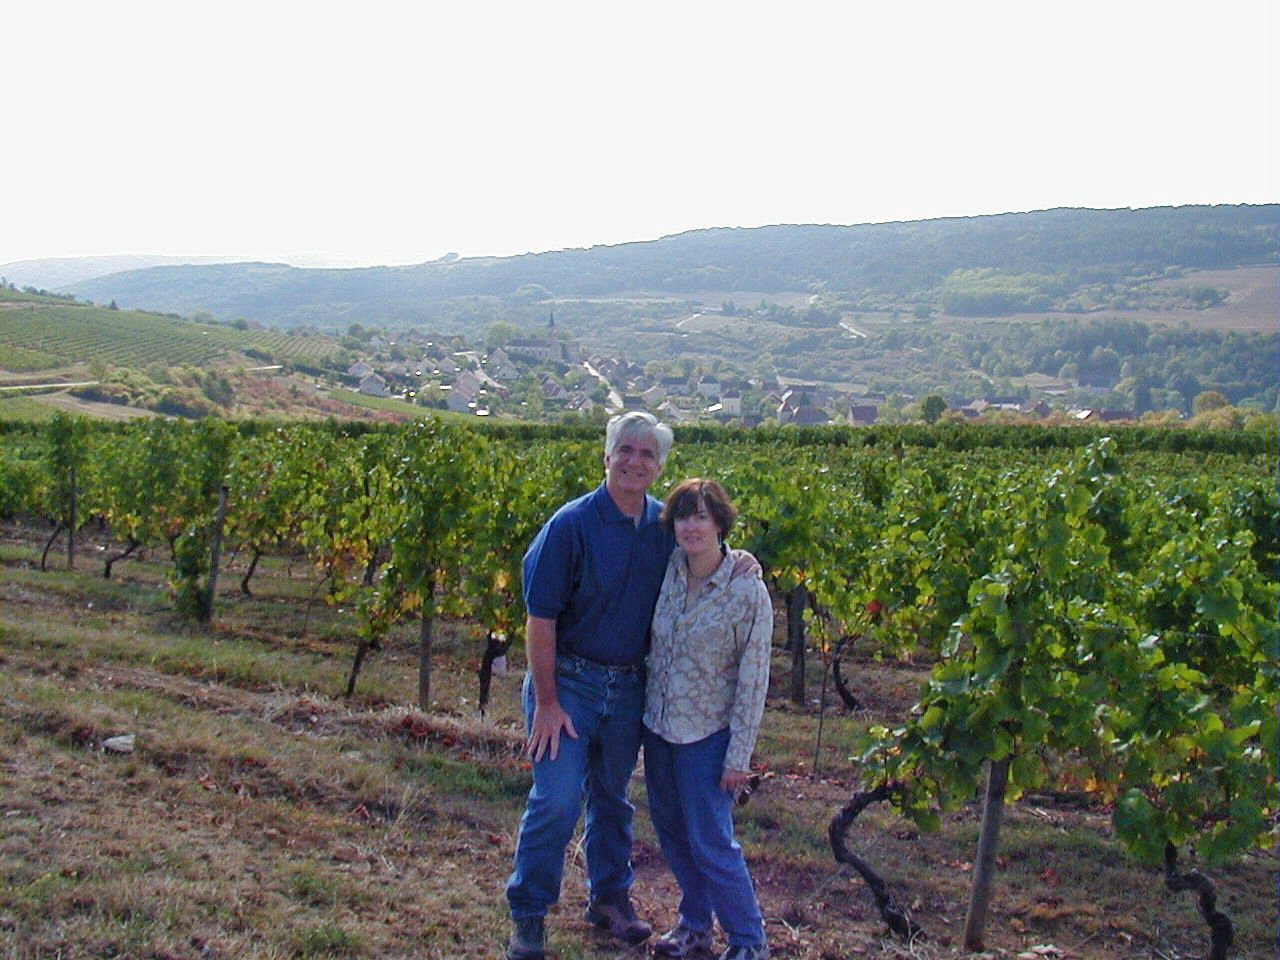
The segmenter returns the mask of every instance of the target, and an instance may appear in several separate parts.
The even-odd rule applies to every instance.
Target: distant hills
[[[243,261],[245,257],[189,257],[134,254],[39,259],[16,261],[0,265],[0,276],[19,286],[30,286],[42,289],[62,291],[80,282],[123,272],[140,270],[161,265],[197,265]]]
[[[1080,290],[1181,271],[1278,262],[1280,204],[1166,207],[1134,210],[1060,209],[1003,215],[850,226],[796,225],[696,230],[652,241],[506,257],[444,260],[414,266],[347,269],[307,269],[269,263],[163,264],[45,285],[102,303],[113,299],[123,306],[182,313],[205,309],[221,319],[246,318],[274,325],[431,324],[435,305],[464,298],[489,298],[520,305],[547,300],[645,295],[731,297],[735,294],[810,294],[852,309],[915,303],[966,315],[1064,309]]]

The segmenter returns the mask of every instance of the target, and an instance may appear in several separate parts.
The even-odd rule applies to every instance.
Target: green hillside
[[[78,296],[182,313],[206,308],[221,318],[246,317],[277,325],[314,324],[345,328],[349,323],[430,324],[441,330],[474,330],[474,312],[485,313],[486,304],[458,303],[459,299],[495,299],[515,305],[554,299],[636,295],[814,294],[864,308],[911,304],[970,316],[1007,314],[1020,311],[1087,310],[1090,304],[1112,305],[1114,285],[1191,270],[1277,263],[1280,204],[1111,210],[1063,209],[991,216],[849,226],[795,225],[693,231],[652,241],[507,257],[440,261],[413,266],[354,269],[305,269],[262,263],[158,267],[97,278],[68,288]]]
[[[0,369],[16,372],[31,372],[74,364],[101,361],[112,366],[134,368],[156,363],[166,366],[204,366],[225,357],[265,363],[295,362],[309,365],[319,363],[335,351],[333,341],[324,337],[303,337],[275,331],[238,329],[230,326],[185,320],[172,316],[102,307],[0,288]]]

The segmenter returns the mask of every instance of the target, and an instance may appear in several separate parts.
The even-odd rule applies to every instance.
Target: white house
[[[513,339],[506,344],[507,351],[511,354],[522,354],[538,359],[559,361],[564,359],[564,353],[560,341],[552,339],[543,340]]]
[[[682,423],[689,419],[685,412],[675,405],[670,399],[664,401],[660,404],[655,412],[664,420],[669,423]]]
[[[463,393],[451,389],[446,391],[445,401],[447,409],[456,413],[470,414],[475,412],[476,404],[472,398]]]
[[[383,397],[390,396],[390,392],[387,387],[386,381],[379,375],[375,373],[371,373],[361,378],[359,385],[359,392],[369,395]]]
[[[869,426],[876,423],[878,412],[876,405],[867,403],[850,403],[848,407],[847,419],[850,424],[857,426]]]
[[[519,378],[519,371],[502,348],[497,348],[486,358],[485,369],[488,374],[496,379],[501,380],[513,381]]]

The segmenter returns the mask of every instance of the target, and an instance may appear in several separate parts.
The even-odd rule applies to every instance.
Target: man
[[[559,898],[565,850],[575,828],[584,794],[587,808],[584,843],[589,890],[586,919],[629,944],[647,940],[651,928],[637,916],[630,902],[633,809],[626,790],[638,756],[644,704],[644,665],[653,611],[674,541],[660,521],[661,503],[647,494],[649,486],[661,476],[672,441],[672,430],[648,413],[633,412],[612,418],[607,425],[604,460],[606,479],[598,489],[561,507],[536,536],[524,557],[524,590],[527,612],[526,650],[529,666],[523,694],[534,780],[521,821],[514,867],[506,888],[513,924],[506,960],[542,960],[545,954],[544,914]],[[759,569],[748,554],[744,569]]]

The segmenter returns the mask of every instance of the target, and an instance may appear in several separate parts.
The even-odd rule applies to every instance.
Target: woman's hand
[[[742,771],[725,768],[724,767],[720,784],[721,789],[726,791],[735,793],[746,786],[751,778],[751,771]]]

